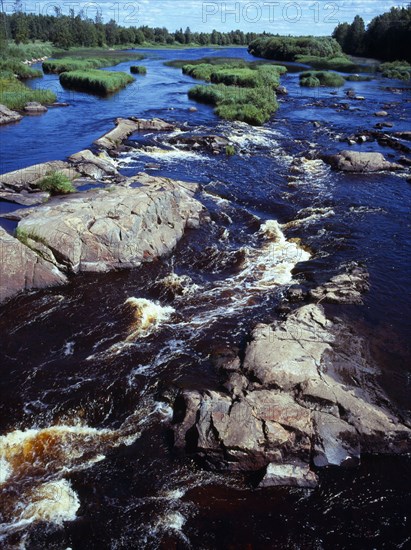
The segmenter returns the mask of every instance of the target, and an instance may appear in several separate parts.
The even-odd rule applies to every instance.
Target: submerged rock
[[[10,109],[4,105],[0,104],[0,125],[16,122],[17,122],[23,118],[19,113]]]
[[[169,143],[176,145],[181,145],[191,150],[206,149],[214,153],[225,152],[227,146],[230,145],[230,141],[226,138],[221,136],[215,135],[197,135],[179,135],[174,137],[169,140]]]
[[[332,322],[326,318],[322,307],[311,304],[302,307],[289,314],[286,320],[272,325],[257,325],[243,361],[234,362],[230,357],[226,391],[181,391],[175,400],[174,421],[175,446],[201,457],[210,467],[222,470],[265,471],[260,486],[287,485],[314,487],[318,479],[312,469],[330,465],[341,466],[358,462],[362,452],[397,453],[409,451],[411,430],[400,422],[392,412],[376,403],[377,399],[382,400],[374,379],[375,371],[369,364],[366,343],[342,324]]]
[[[386,170],[392,170],[401,169],[400,165],[388,162],[381,153],[371,152],[362,152],[345,150],[335,155],[324,157],[325,162],[327,162],[334,168],[342,171],[351,172],[374,172]]]
[[[369,289],[369,285],[368,281],[369,277],[368,272],[363,268],[356,266],[352,266],[347,271],[334,277],[328,282],[310,291],[310,297],[318,301],[324,301],[330,303],[353,304],[362,304],[362,294]]]

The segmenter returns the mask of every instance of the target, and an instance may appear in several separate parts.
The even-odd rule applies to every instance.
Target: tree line
[[[246,46],[260,35],[256,33],[237,30],[222,33],[214,29],[211,33],[199,32],[192,32],[189,27],[170,32],[164,27],[151,28],[147,26],[133,27],[124,27],[117,24],[114,20],[104,23],[100,14],[96,14],[95,20],[85,17],[84,12],[75,13],[71,9],[69,15],[64,15],[55,7],[56,15],[40,15],[25,13],[17,9],[11,14],[0,14],[0,32],[3,39],[14,40],[16,44],[38,40],[52,43],[56,47],[66,49],[72,47],[97,47],[130,44],[141,45],[145,43],[152,43],[162,45],[218,45],[222,46],[233,45]]]
[[[375,17],[366,27],[363,19],[358,15],[356,16],[351,24],[346,23],[342,23],[337,26],[332,35],[341,46],[344,52],[352,55],[372,57],[386,61],[399,60],[411,61],[411,3],[406,7],[393,7],[387,12]]]

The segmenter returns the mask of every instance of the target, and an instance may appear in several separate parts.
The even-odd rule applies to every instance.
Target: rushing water
[[[388,173],[365,176],[345,175],[330,171],[321,161],[304,161],[298,175],[291,169],[294,158],[315,151],[332,153],[347,147],[337,137],[370,128],[377,122],[373,113],[387,103],[396,130],[408,128],[410,97],[406,90],[394,94],[382,87],[399,84],[378,79],[368,83],[351,83],[356,92],[367,97],[348,112],[335,107],[344,100],[344,90],[301,90],[295,73],[282,78],[290,93],[271,122],[262,128],[218,121],[208,106],[195,104],[199,111],[191,112],[186,92],[194,81],[162,63],[169,59],[227,55],[251,59],[243,49],[195,51],[147,51],[148,75],[113,97],[105,98],[62,90],[53,74],[32,82],[31,86],[52,85],[69,107],[51,109],[42,117],[26,117],[17,125],[0,128],[2,172],[68,155],[88,146],[120,116],[158,116],[185,125],[196,133],[219,133],[232,139],[239,153],[233,157],[214,156],[204,151],[192,152],[166,144],[167,136],[143,134],[129,140],[133,148],[118,159],[120,170],[127,176],[150,167],[150,173],[201,183],[200,199],[207,207],[210,218],[199,230],[189,230],[171,257],[134,270],[107,274],[77,276],[68,286],[22,295],[0,308],[2,357],[0,437],[0,545],[33,548],[390,548],[410,545],[408,477],[409,457],[365,457],[359,470],[323,470],[319,487],[313,491],[286,488],[255,490],[247,479],[203,471],[191,458],[178,455],[172,449],[169,427],[172,397],[178,388],[218,388],[220,381],[214,358],[228,348],[243,350],[254,324],[278,319],[276,308],[291,280],[323,282],[353,261],[363,263],[370,272],[371,287],[363,306],[327,307],[329,313],[342,317],[369,340],[371,351],[381,369],[381,384],[403,416],[408,416],[410,382],[408,337],[410,333],[409,260],[411,253],[409,226],[410,185],[404,177]],[[357,148],[398,155],[371,142]],[[136,324],[136,310],[143,316],[143,324]],[[123,63],[114,70],[126,70],[131,63]]]

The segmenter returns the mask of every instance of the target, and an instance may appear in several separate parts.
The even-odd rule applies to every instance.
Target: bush
[[[387,62],[380,65],[378,70],[381,72],[384,77],[392,79],[397,79],[405,81],[409,80],[411,77],[411,66],[408,62],[404,61],[395,61],[391,62]]]
[[[51,90],[30,89],[9,73],[1,74],[0,81],[0,104],[4,104],[11,109],[18,110],[22,110],[27,102],[35,101],[45,105],[53,103],[56,99],[56,95]]]
[[[131,66],[130,68],[130,72],[133,74],[147,75],[147,68],[144,66]]]
[[[227,156],[234,156],[236,152],[234,146],[230,145],[227,145],[225,151]]]
[[[100,94],[106,94],[115,92],[126,86],[128,84],[134,81],[133,77],[126,73],[122,72],[116,72],[96,70],[84,70],[86,71],[76,70],[78,71],[65,72],[61,73],[59,78],[62,85],[68,88],[74,89],[82,91]]]
[[[53,195],[73,193],[76,190],[71,181],[67,176],[60,172],[50,172],[42,179],[37,183],[37,186],[40,190],[49,192]]]
[[[248,50],[250,54],[259,57],[284,61],[295,61],[297,56],[306,55],[327,58],[339,57],[343,55],[341,47],[335,39],[327,37],[318,37],[304,36],[298,37],[280,36],[274,37],[264,37],[254,40],[249,46]]]
[[[300,74],[300,86],[307,86],[313,87],[317,86],[338,87],[342,86],[346,83],[344,77],[338,74],[333,72],[319,71],[307,71]],[[314,84],[316,79],[320,84]]]

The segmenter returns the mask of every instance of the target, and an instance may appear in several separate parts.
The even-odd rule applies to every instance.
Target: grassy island
[[[135,65],[130,67],[130,72],[133,74],[146,75],[147,73],[147,68],[144,66],[135,66]]]
[[[132,76],[123,72],[118,72],[95,70],[92,69],[88,70],[79,70],[61,73],[59,78],[61,84],[65,87],[76,90],[105,95],[119,90],[134,80]]]
[[[330,87],[340,87],[344,85],[346,81],[344,77],[334,72],[320,71],[307,71],[300,74],[300,85],[306,87],[317,87],[321,86]]]

